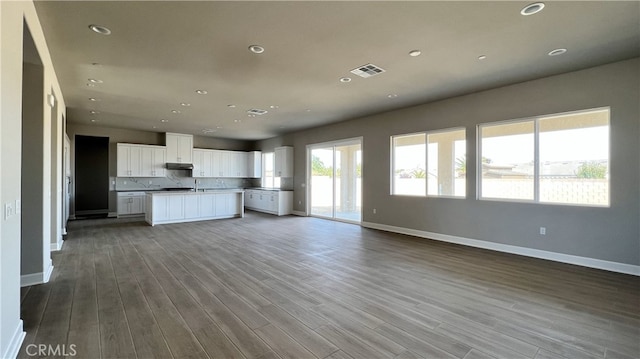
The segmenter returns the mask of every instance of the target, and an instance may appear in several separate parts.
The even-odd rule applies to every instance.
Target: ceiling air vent
[[[268,111],[260,109],[251,109],[247,111],[249,114],[256,115],[263,115],[267,113]]]
[[[385,70],[375,65],[371,64],[367,64],[359,67],[350,71],[352,73],[359,76],[364,78],[368,78],[379,74],[385,72]]]

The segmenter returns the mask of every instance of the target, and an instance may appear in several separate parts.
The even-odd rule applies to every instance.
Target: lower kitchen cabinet
[[[117,213],[118,217],[127,216],[140,216],[145,214],[145,192],[117,192]]]
[[[245,190],[245,207],[249,209],[266,213],[274,214],[279,216],[292,214],[293,204],[293,191],[268,190],[254,189],[254,190]]]
[[[227,218],[240,217],[244,217],[244,210],[243,201],[244,197],[243,190],[218,190],[210,192],[149,192],[146,196],[146,204],[147,210],[145,214],[145,220],[152,225],[167,223],[175,223],[196,221]]]

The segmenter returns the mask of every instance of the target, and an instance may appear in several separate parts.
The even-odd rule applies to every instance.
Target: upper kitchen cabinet
[[[193,149],[193,135],[180,134],[174,133],[166,133],[166,137],[167,163],[193,163],[192,153]]]
[[[258,151],[247,152],[247,177],[252,178],[258,178],[262,177],[262,152]]]
[[[131,144],[117,143],[117,177],[166,177],[165,165],[166,161],[166,149],[162,146],[156,146]]]
[[[126,177],[141,176],[142,172],[142,151],[141,146],[137,145],[117,143],[117,177]]]
[[[166,171],[165,166],[166,162],[166,148],[163,146],[142,146],[142,159],[141,166],[142,172],[141,177],[166,177]]]
[[[293,147],[285,146],[275,148],[274,155],[274,167],[275,177],[293,177]]]
[[[206,177],[215,177],[216,175],[214,174],[212,165],[213,163],[213,151],[204,149],[193,149],[193,167],[192,176],[197,178]]]

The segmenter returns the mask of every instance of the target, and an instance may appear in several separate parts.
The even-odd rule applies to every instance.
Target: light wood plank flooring
[[[27,335],[19,357],[28,358],[25,348],[31,344],[74,344],[77,358],[461,358],[465,359],[488,358],[638,358],[640,354],[640,280],[636,277],[371,230],[354,225],[312,218],[271,216],[248,211],[246,218],[151,227],[138,220],[89,220],[72,222],[62,251],[54,253],[55,270],[49,283],[23,289],[22,314]]]

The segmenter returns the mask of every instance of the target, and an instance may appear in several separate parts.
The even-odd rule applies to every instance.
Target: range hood
[[[172,170],[192,170],[193,168],[193,164],[187,163],[166,163],[166,168]]]

